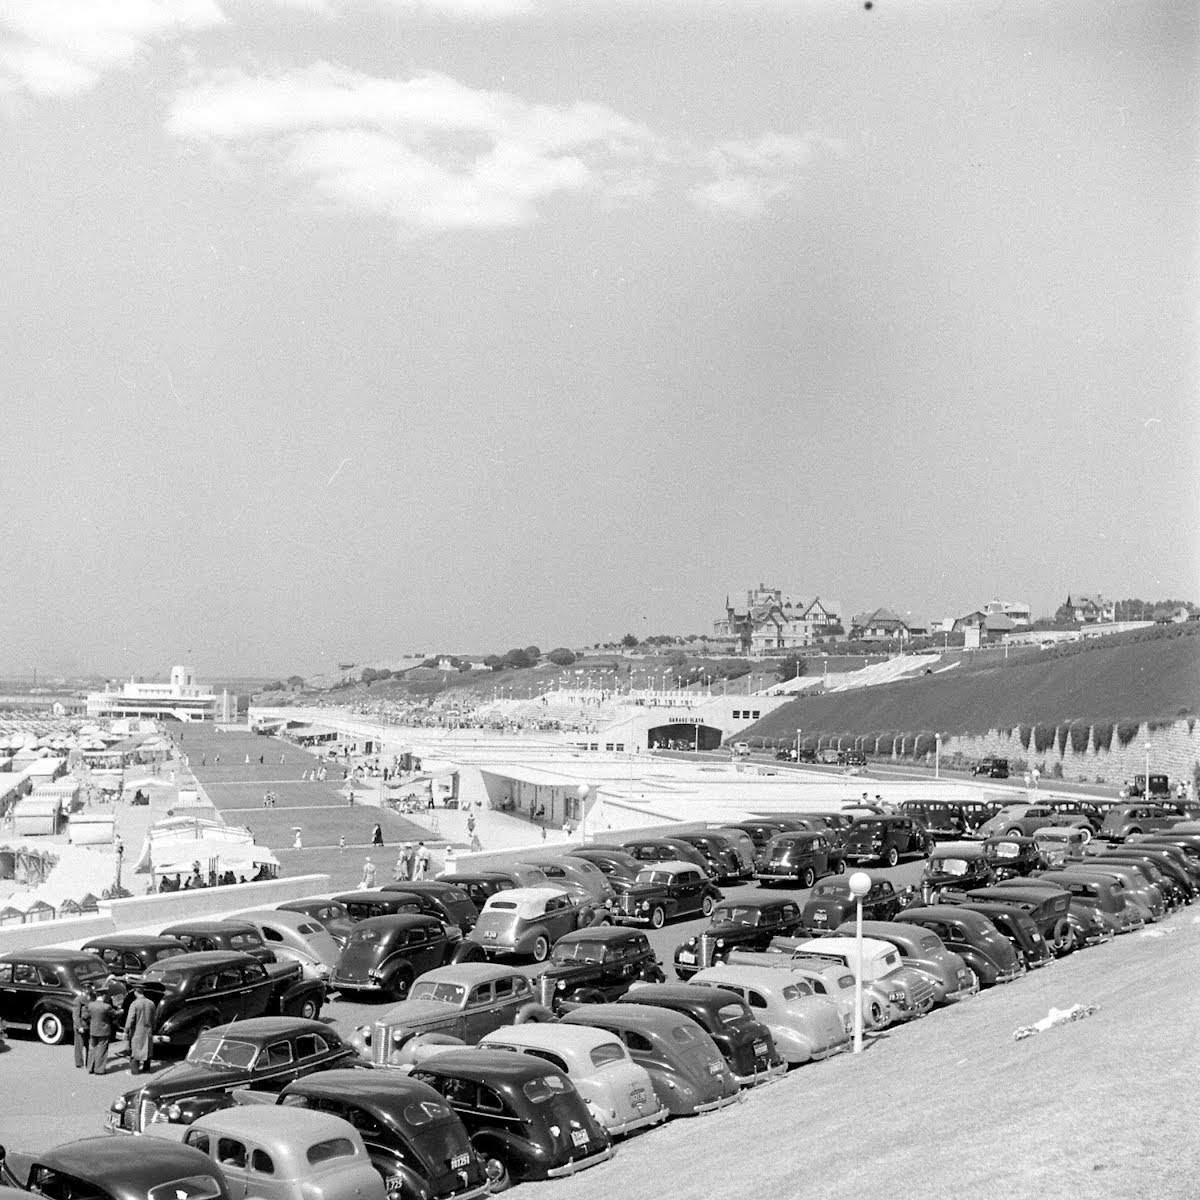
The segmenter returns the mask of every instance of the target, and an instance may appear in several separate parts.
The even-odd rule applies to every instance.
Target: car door
[[[829,873],[829,843],[822,837],[816,837],[811,841],[814,875],[819,876]]]
[[[544,915],[544,922],[552,943],[575,927],[575,911],[572,899],[565,894],[547,899]]]
[[[495,1006],[494,985],[491,980],[474,985],[469,992],[460,1015],[455,1024],[455,1034],[469,1044],[473,1044],[496,1026],[491,1020]]]
[[[16,1024],[29,1024],[31,1008],[26,1004],[23,990],[17,984],[15,976],[16,963],[0,963],[0,1019]]]
[[[703,881],[698,870],[688,869],[679,873],[672,883],[670,890],[676,905],[676,912],[682,914],[697,911],[701,904],[701,889]]]
[[[237,969],[240,993],[238,999],[239,1016],[244,1017],[260,1016],[265,1013],[270,1003],[275,984],[261,962],[245,963]]]
[[[301,1073],[297,1068],[294,1046],[289,1039],[283,1038],[271,1042],[261,1049],[255,1063],[251,1089],[260,1092],[276,1093]]]

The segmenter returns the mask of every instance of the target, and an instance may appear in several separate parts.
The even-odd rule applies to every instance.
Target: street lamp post
[[[587,783],[581,783],[576,790],[580,803],[579,841],[586,842],[586,828],[588,812],[587,803],[591,790]]]
[[[857,1054],[861,1052],[863,1031],[862,1010],[863,959],[862,948],[862,901],[871,888],[871,878],[866,872],[856,871],[848,878],[848,886],[856,902],[856,911],[854,971],[855,984],[854,1039],[853,1053]]]
[[[795,748],[796,762],[799,763],[800,759],[801,740],[802,728],[796,728],[796,743]]]
[[[941,736],[939,732],[935,734],[935,779],[940,778],[940,762]]]
[[[1150,766],[1151,744],[1148,740],[1144,745],[1145,759],[1145,778],[1142,798],[1144,802],[1149,802],[1151,794],[1150,789]]]

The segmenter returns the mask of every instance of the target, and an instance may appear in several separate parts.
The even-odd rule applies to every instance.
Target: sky
[[[1198,8],[1185,0],[740,0],[0,0],[0,395],[6,595],[0,622],[0,670],[156,674],[183,660],[205,675],[304,673],[420,653],[589,644],[624,634],[709,631],[726,598],[761,583],[838,599],[848,613],[884,605],[928,619],[970,611],[996,595],[1050,613],[1069,591],[1200,600],[1200,407],[1197,394]]]

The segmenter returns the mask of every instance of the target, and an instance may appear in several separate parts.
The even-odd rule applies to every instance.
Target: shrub
[[[1102,750],[1106,751],[1110,750],[1114,728],[1113,722],[1106,721],[1095,723],[1092,728],[1093,745],[1096,751]]]
[[[1187,727],[1189,735],[1193,732],[1195,725],[1197,719],[1193,716],[1189,716],[1187,720]]]
[[[1039,723],[1033,728],[1033,748],[1039,753],[1043,753],[1054,745],[1057,731],[1053,724]]]
[[[935,734],[931,733],[922,733],[916,736],[913,750],[914,756],[919,758],[929,754],[934,753],[936,746]]]
[[[1051,776],[1056,779],[1063,779],[1063,765],[1061,761],[1055,761],[1051,770]]]
[[[1078,754],[1085,753],[1089,744],[1091,729],[1087,723],[1079,721],[1071,722],[1070,731],[1070,743],[1073,751]]]
[[[1010,774],[1018,776],[1022,775],[1029,770],[1029,764],[1027,759],[1022,757],[1018,757],[1010,760]]]
[[[1026,724],[1019,725],[1019,735],[1021,744],[1023,748],[1029,748],[1031,744],[1030,740],[1033,734],[1034,727]]]
[[[1064,754],[1070,733],[1070,726],[1066,723],[1062,723],[1057,727],[1056,738],[1060,755]]]
[[[564,647],[558,647],[550,651],[547,657],[552,664],[559,666],[570,666],[575,662],[577,657],[571,649]]]
[[[1116,733],[1120,747],[1127,746],[1137,737],[1141,727],[1140,722],[1127,720],[1117,722]]]

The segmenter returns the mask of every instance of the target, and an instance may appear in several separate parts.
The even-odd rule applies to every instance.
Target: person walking
[[[108,1050],[116,1025],[116,1011],[106,996],[97,988],[88,1003],[86,1011],[88,1030],[88,1046],[87,1069],[89,1074],[106,1074]]]
[[[300,828],[296,828],[294,832],[293,849],[298,850],[302,849],[302,833]]]
[[[146,996],[143,985],[138,983],[133,986],[134,998],[126,1014],[124,1033],[130,1057],[130,1074],[135,1075],[151,1071],[152,1039],[157,1008],[155,1003]]]
[[[414,872],[412,878],[415,880],[421,880],[426,878],[430,862],[430,853],[424,842],[420,841],[418,844],[415,855],[415,863]]]
[[[372,845],[379,846],[384,846],[383,832],[380,824],[375,823],[372,834]]]
[[[359,889],[371,889],[375,887],[377,871],[376,867],[371,858],[367,857],[364,863],[362,878],[359,885]]]
[[[344,851],[346,844],[346,838],[344,833],[339,835],[339,851]]]
[[[395,880],[408,880],[412,878],[412,874],[414,859],[414,848],[412,842],[404,842],[397,860],[395,875]]]
[[[72,1019],[74,1039],[74,1066],[80,1070],[87,1066],[88,1018],[87,1007],[92,996],[90,992],[80,993],[75,1002],[72,1011]]]

